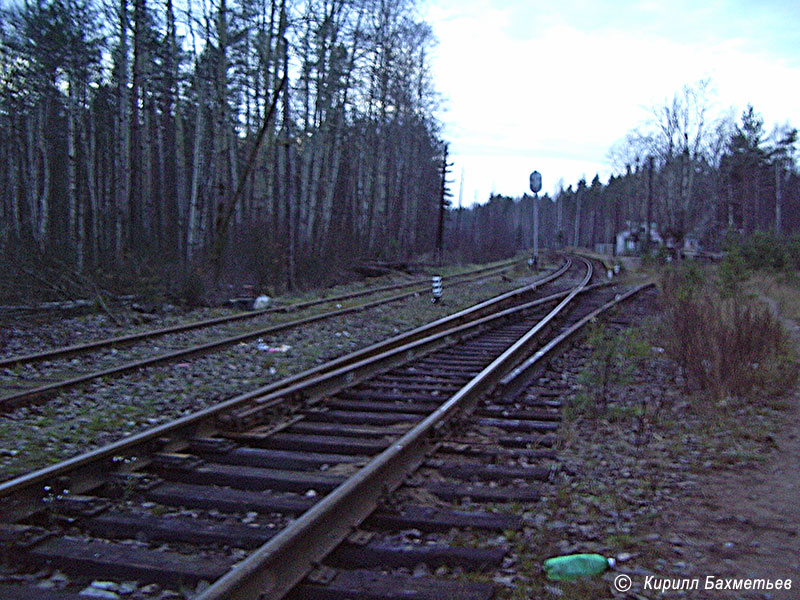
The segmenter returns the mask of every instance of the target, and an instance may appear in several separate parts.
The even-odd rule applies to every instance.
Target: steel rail
[[[468,315],[462,315],[457,319],[452,318],[460,315],[452,315],[407,333],[410,337],[400,344],[396,337],[342,358],[352,357],[357,362],[347,361],[343,366],[352,365],[356,367],[370,360],[370,356],[378,357],[385,356],[398,348],[407,352],[412,351],[417,343],[426,344],[443,338],[462,335],[481,326],[561,299],[571,292],[567,290],[503,310],[499,310],[499,301],[486,306],[486,302],[475,306],[481,311]],[[259,417],[262,412],[271,408],[276,403],[276,397],[272,395],[264,395],[253,400],[250,407],[246,407],[234,416],[238,420],[245,420]],[[585,286],[584,290],[591,288],[610,285],[604,282],[590,286]],[[496,309],[499,311],[485,314],[489,309]],[[495,300],[504,299],[508,295],[504,294]],[[365,352],[371,348],[375,349],[370,353]],[[331,390],[325,393],[332,393],[337,390]],[[362,376],[359,380],[367,378]],[[324,374],[330,371],[323,371]]]
[[[599,315],[616,306],[630,297],[650,287],[656,286],[654,282],[647,282],[636,287],[623,294],[619,294],[612,300],[604,304],[581,319],[558,336],[554,338],[525,361],[503,377],[499,383],[499,388],[506,394],[516,394],[527,385],[541,364],[544,357],[550,354],[569,340],[587,324],[598,317]]]
[[[480,325],[486,322],[478,320],[488,316],[492,318],[502,317],[513,313],[508,311],[495,313],[492,317],[492,312],[517,298],[533,291],[539,287],[562,276],[571,267],[571,261],[567,260],[558,270],[528,285],[487,300],[466,309],[358,350],[318,366],[240,396],[240,405],[250,401],[257,409],[273,399],[270,395],[277,391],[307,380],[350,366],[412,343],[446,331],[457,333],[462,332],[457,327],[463,325]],[[521,311],[555,300],[567,292],[561,292],[520,306]]]
[[[219,339],[214,341],[144,359],[133,361],[114,367],[88,373],[64,380],[23,390],[0,398],[0,412],[11,410],[16,407],[48,396],[60,391],[72,388],[102,377],[118,376],[148,367],[166,364],[175,361],[209,353],[215,350],[251,340],[263,336],[298,327],[322,320],[365,310],[407,298],[427,289],[423,288],[368,302],[354,306],[326,312],[270,326],[242,334]],[[508,293],[512,294],[521,290],[529,291],[530,285]],[[479,279],[488,275],[485,273],[475,278]],[[465,283],[467,279],[459,282],[449,284]]]
[[[615,263],[610,257],[595,254],[588,250],[575,247],[569,251],[577,256],[600,263],[606,271],[613,270]]]
[[[107,347],[120,346],[165,335],[204,328],[276,313],[294,312],[314,306],[344,300],[415,286],[420,286],[427,280],[419,279],[414,281],[395,284],[283,306],[253,311],[249,311],[172,326],[66,346],[40,352],[0,358],[0,368],[61,358]],[[505,261],[498,264],[454,275],[446,281],[445,286],[463,283],[486,276],[495,271],[500,273],[508,269],[515,261]],[[418,293],[428,288],[421,288],[413,293]]]
[[[432,413],[278,534],[204,591],[196,600],[257,600],[263,598],[278,600],[284,596],[317,564],[345,539],[350,532],[376,508],[381,498],[401,484],[405,477],[421,463],[433,443],[433,433],[455,414],[470,407],[516,363],[523,359],[539,334],[590,281],[593,269],[589,261],[583,260],[587,267],[587,275],[560,303],[515,343]]]
[[[26,506],[42,495],[41,490],[46,486],[55,486],[66,479],[72,484],[82,477],[88,480],[83,489],[71,489],[72,494],[92,488],[92,480],[102,477],[114,464],[135,456],[144,449],[167,438],[188,438],[194,435],[211,435],[217,428],[217,423],[226,412],[256,404],[257,411],[267,411],[290,399],[304,399],[309,403],[436,349],[493,322],[562,298],[570,292],[565,291],[458,324],[449,328],[433,327],[428,331],[413,331],[372,346],[372,354],[366,355],[365,349],[338,360],[335,368],[322,372],[320,368],[312,369],[263,388],[237,396],[202,410],[51,465],[0,483],[0,499],[2,512],[28,511]],[[413,333],[416,337],[426,332],[426,336],[398,345],[398,339]],[[485,306],[489,300],[476,306]]]

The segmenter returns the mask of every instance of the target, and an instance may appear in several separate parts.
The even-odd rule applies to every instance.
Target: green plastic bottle
[[[577,578],[597,575],[603,572],[608,568],[614,566],[615,562],[614,558],[607,558],[598,554],[576,554],[570,555],[554,557],[544,561],[544,566],[547,578],[553,580],[569,581]]]

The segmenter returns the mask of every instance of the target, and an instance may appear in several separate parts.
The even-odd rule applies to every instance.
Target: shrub
[[[755,232],[741,247],[741,253],[748,266],[753,269],[762,269],[781,270],[792,267],[792,262],[789,252],[788,244],[782,239],[771,233]],[[735,250],[734,246],[729,250]]]
[[[787,257],[789,262],[789,267],[792,269],[800,269],[800,235],[795,235],[786,242]]]
[[[695,296],[706,284],[707,279],[705,271],[696,262],[687,262],[677,266],[671,266],[663,270],[662,278],[661,282],[665,297],[680,300],[688,300]]]
[[[587,341],[592,348],[587,367],[580,376],[580,382],[590,390],[595,402],[595,407],[604,412],[608,402],[608,394],[611,386],[629,384],[632,380],[632,376],[636,371],[641,359],[647,356],[649,347],[639,336],[636,330],[629,330],[622,333],[618,333],[597,323],[588,334]]]
[[[739,248],[732,248],[725,257],[719,266],[718,273],[720,279],[720,283],[723,295],[728,296],[735,296],[740,290],[740,285],[748,277],[748,271],[746,263]]]
[[[195,268],[190,270],[185,276],[182,282],[181,291],[181,298],[186,305],[190,307],[200,306],[202,304],[206,289],[205,278],[203,274],[200,270]]]
[[[767,307],[740,294],[725,297],[708,284],[688,290],[680,275],[673,275],[665,281],[664,290],[665,309],[663,313],[662,332],[665,349],[681,367],[690,383],[715,398],[744,395],[759,387],[764,388],[787,387],[796,379],[791,342],[780,323]]]

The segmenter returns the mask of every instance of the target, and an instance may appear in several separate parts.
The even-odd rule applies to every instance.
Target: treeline
[[[429,78],[427,54],[434,40],[429,26],[418,18],[414,0],[106,0],[33,0],[3,8],[0,22],[0,244],[10,256],[31,252],[60,260],[79,271],[122,270],[144,264],[181,266],[181,272],[212,267],[281,289],[329,272],[332,264],[357,257],[406,256],[432,249],[440,194],[443,145],[433,115],[438,100]]]
[[[737,118],[730,113],[711,118],[708,81],[685,88],[664,105],[653,108],[651,120],[630,133],[609,152],[618,172],[603,184],[596,175],[590,183],[583,181],[564,187],[563,180],[555,196],[539,198],[540,246],[555,247],[566,245],[592,247],[600,243],[614,244],[617,233],[628,231],[636,244],[647,245],[647,222],[653,239],[679,247],[688,239],[697,240],[705,249],[718,250],[733,238],[748,238],[757,232],[771,232],[779,237],[800,233],[800,179],[796,159],[797,130],[787,124],[766,133],[763,119],[751,105]],[[475,257],[488,252],[495,259],[532,246],[533,199],[492,196],[486,205],[453,211],[448,228],[448,248]]]

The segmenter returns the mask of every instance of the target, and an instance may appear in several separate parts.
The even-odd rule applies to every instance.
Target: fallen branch
[[[70,296],[62,287],[48,281],[34,272],[20,265],[15,262],[12,266],[32,278],[59,295],[69,302],[70,300]]]

